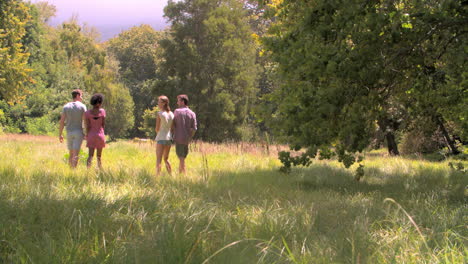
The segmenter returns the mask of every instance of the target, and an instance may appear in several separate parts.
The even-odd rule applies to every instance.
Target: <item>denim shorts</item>
[[[67,145],[69,150],[80,150],[82,143],[83,139],[83,135],[82,132],[78,133],[69,133],[68,131],[67,136]]]
[[[158,139],[157,144],[166,145],[170,145],[168,146],[172,145],[172,140],[159,140]]]

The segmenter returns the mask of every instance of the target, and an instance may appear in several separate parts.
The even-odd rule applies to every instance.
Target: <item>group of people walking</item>
[[[161,164],[163,158],[168,173],[171,174],[172,170],[171,165],[168,159],[173,140],[175,143],[176,153],[179,159],[179,173],[186,173],[185,160],[189,151],[188,146],[197,129],[196,115],[188,106],[188,96],[184,94],[177,96],[177,103],[178,107],[173,113],[170,108],[168,96],[158,96],[158,107],[160,111],[157,113],[155,130],[157,134],[155,139],[156,143],[156,175],[161,174]]]
[[[91,167],[95,151],[96,152],[98,168],[102,168],[102,150],[106,146],[105,135],[105,128],[106,112],[102,107],[104,96],[98,92],[91,97],[90,103],[93,108],[88,110],[82,102],[83,91],[77,89],[72,91],[72,101],[66,104],[62,109],[59,130],[59,138],[60,142],[64,142],[63,131],[66,126],[66,136],[67,146],[69,150],[69,163],[70,167],[75,168],[78,162],[82,141],[86,139],[89,152],[87,163],[87,168]],[[173,113],[171,110],[168,97],[163,95],[158,97],[158,107],[160,111],[157,113],[156,120],[155,130],[157,134],[155,139],[156,143],[156,175],[160,176],[163,159],[168,173],[172,174],[172,168],[168,158],[173,142],[175,143],[176,153],[179,159],[179,173],[186,174],[186,169],[185,160],[188,154],[189,150],[188,146],[192,139],[197,129],[197,122],[195,113],[188,106],[189,101],[187,95],[182,94],[177,96],[177,103],[178,107]]]

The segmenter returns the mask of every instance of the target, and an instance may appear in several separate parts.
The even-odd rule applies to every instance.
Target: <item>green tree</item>
[[[273,135],[269,124],[275,123],[275,119],[271,114],[277,106],[276,102],[269,100],[269,96],[277,89],[281,82],[281,80],[277,75],[277,63],[272,60],[268,51],[264,49],[260,40],[268,34],[268,30],[273,20],[267,15],[268,9],[256,0],[244,0],[244,7],[247,11],[250,27],[254,33],[253,35],[256,45],[256,63],[259,69],[258,75],[257,86],[258,88],[255,102],[251,112],[253,121],[253,126],[261,136],[263,134],[262,140],[270,141]]]
[[[93,32],[79,25],[73,19],[55,28],[50,27],[45,23],[49,17],[53,15],[54,7],[44,3],[39,3],[35,5],[29,5],[32,19],[26,24],[26,33],[22,40],[25,46],[31,53],[29,64],[34,71],[32,75],[36,82],[27,86],[32,94],[26,98],[23,102],[4,110],[8,119],[7,127],[15,126],[23,131],[31,133],[47,133],[51,131],[48,120],[57,121],[63,104],[70,100],[70,91],[79,88],[85,91],[84,103],[87,104],[91,95],[96,92],[102,92],[105,96],[105,106],[108,116],[106,132],[111,138],[124,137],[133,125],[133,102],[128,89],[119,79],[117,62],[111,56],[107,56],[105,49],[95,41]]]
[[[466,30],[462,29],[467,17],[460,1],[394,1],[388,0],[374,1],[356,0],[344,1],[340,0],[290,1],[285,0],[277,4],[269,2],[276,22],[270,29],[270,36],[264,38],[264,43],[272,53],[273,59],[278,63],[284,85],[272,96],[279,105],[275,113],[278,117],[278,127],[294,149],[307,148],[307,156],[315,156],[318,149],[326,157],[330,146],[347,167],[355,161],[351,154],[365,149],[369,144],[372,133],[377,127],[385,134],[389,153],[395,155],[399,153],[394,134],[405,121],[410,122],[414,115],[425,115],[417,109],[428,109],[423,98],[429,98],[433,107],[438,99],[430,90],[441,92],[443,86],[460,96],[461,84],[460,78],[451,78],[447,81],[440,82],[441,86],[429,86],[426,80],[434,78],[427,74],[427,67],[451,67],[463,72],[467,68],[458,60],[457,66],[449,66],[447,62],[443,63],[440,51],[448,47],[458,51],[458,56],[465,53],[460,49],[466,44]],[[455,108],[446,103],[438,104],[430,110]],[[463,99],[449,101],[459,108]],[[440,45],[450,41],[450,45],[444,45],[436,49]],[[420,108],[418,103],[426,106]]]
[[[158,85],[170,91],[171,97],[180,93],[188,94],[191,106],[197,114],[199,125],[197,136],[207,140],[219,141],[240,138],[240,126],[245,123],[247,115],[256,93],[257,67],[255,63],[255,44],[242,1],[230,0],[217,1],[203,0],[185,1],[169,1],[165,9],[165,15],[171,23],[171,37],[161,42],[164,49],[164,60],[160,75],[162,80]]]
[[[134,107],[134,103],[129,90],[125,85],[117,80],[118,72],[117,62],[110,57],[107,57],[104,65],[95,64],[89,75],[86,76],[85,86],[87,91],[91,94],[98,93],[102,93],[105,97],[103,107],[105,108],[107,116],[106,121],[106,132],[112,139],[121,138],[127,136],[128,132],[134,125],[134,118],[133,113]]]
[[[30,18],[27,6],[22,1],[14,0],[2,0],[0,3],[0,99],[7,100],[10,104],[23,100],[28,92],[26,84],[33,81],[30,75],[31,70],[27,64],[29,54],[25,49],[22,40],[26,32],[26,24]]]
[[[29,67],[33,70],[31,75],[35,82],[28,85],[31,95],[26,98],[25,102],[25,110],[24,115],[31,117],[40,117],[46,115],[50,115],[54,108],[58,106],[54,101],[56,93],[47,87],[49,86],[49,79],[55,74],[51,70],[51,65],[57,64],[53,57],[54,51],[50,45],[50,38],[49,34],[52,32],[52,28],[45,23],[49,18],[55,14],[55,7],[44,2],[40,2],[36,4],[27,3],[31,17],[26,26],[26,33],[22,41],[27,50],[30,54],[28,61]],[[56,118],[49,116],[52,120]]]
[[[116,37],[108,41],[107,46],[107,50],[114,55],[119,62],[120,70],[122,77],[129,82],[141,82],[155,77],[156,70],[160,59],[158,55],[159,51],[158,42],[161,38],[162,33],[155,30],[150,25],[140,25],[142,26],[134,27],[121,33]]]
[[[430,118],[429,123],[434,123],[437,130],[442,134],[448,148],[453,155],[460,152],[455,143],[454,134],[462,141],[468,139],[468,110],[466,106],[468,102],[468,86],[466,80],[468,74],[467,53],[466,49],[468,37],[466,26],[468,22],[468,11],[461,1],[445,1],[441,3],[437,1],[414,1],[413,5],[403,8],[411,19],[406,25],[410,31],[408,45],[413,45],[411,50],[405,58],[415,67],[408,69],[407,77],[411,82],[400,99],[410,111],[412,117],[416,116]]]
[[[135,119],[135,123],[132,135],[138,135],[143,132],[138,128],[142,126],[144,111],[152,106],[154,99],[151,95],[154,87],[154,81],[157,77],[156,74],[161,58],[161,49],[158,44],[164,33],[154,30],[150,25],[142,25],[130,29],[121,33],[116,37],[108,41],[107,46],[107,51],[119,61],[119,72],[125,84],[129,87],[131,95],[135,103],[134,113]]]
[[[113,139],[126,137],[131,129],[134,125],[134,117],[133,115],[134,103],[128,88],[122,83],[115,82],[107,85],[107,89],[103,92],[106,96],[105,108],[107,113],[108,118],[106,120],[106,133]]]
[[[143,125],[144,126],[139,129],[144,132],[146,137],[153,138],[155,138],[156,134],[155,129],[156,119],[157,113],[159,110],[157,106],[152,108],[154,109],[148,109],[144,111],[143,120],[144,120]]]
[[[55,6],[50,4],[46,1],[39,1],[34,4],[38,11],[38,20],[42,22],[44,24],[48,22],[49,22],[50,18],[54,17],[56,13],[57,10]]]

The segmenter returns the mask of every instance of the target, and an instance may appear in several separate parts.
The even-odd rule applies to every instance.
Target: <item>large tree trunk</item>
[[[391,131],[390,131],[386,133],[385,136],[387,142],[387,146],[389,155],[395,156],[399,155],[398,147],[396,142],[394,133]]]
[[[435,119],[436,122],[438,126],[442,133],[448,148],[449,148],[450,152],[454,155],[460,154],[460,152],[457,148],[455,144],[455,142],[450,136],[446,128],[445,127],[443,118],[441,116],[437,116]]]
[[[398,129],[399,123],[393,120],[387,119],[388,118],[378,119],[378,124],[380,128],[383,132],[386,140],[387,142],[387,146],[389,155],[395,156],[399,155],[398,145],[397,145],[394,132]]]

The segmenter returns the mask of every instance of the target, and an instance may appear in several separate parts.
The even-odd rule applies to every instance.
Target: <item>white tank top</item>
[[[173,112],[169,111],[170,112],[163,111],[161,111],[157,113],[160,118],[160,126],[159,131],[156,136],[155,141],[162,140],[172,140],[172,136],[170,130],[174,117],[174,116]]]

